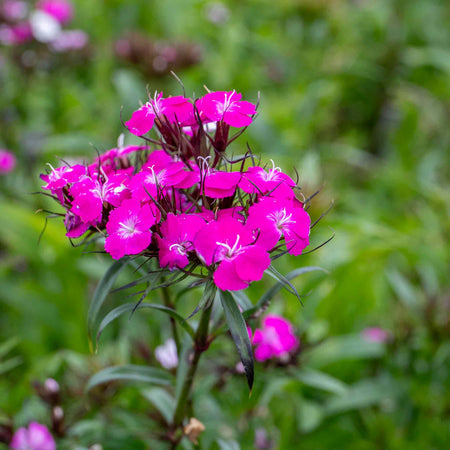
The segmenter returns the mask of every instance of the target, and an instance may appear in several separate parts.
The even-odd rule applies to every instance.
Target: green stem
[[[170,321],[172,332],[173,338],[175,342],[177,351],[177,354],[180,355],[180,341],[178,331],[176,325],[175,319],[172,317],[170,317]],[[163,287],[162,289],[164,305],[169,308],[174,309],[174,305],[171,299],[170,293],[168,287]]]
[[[184,418],[186,408],[195,375],[201,355],[207,348],[209,344],[208,337],[208,331],[212,308],[212,301],[209,306],[203,310],[197,330],[194,344],[192,360],[185,379],[179,396],[174,415],[173,422],[174,427],[177,427],[181,425]]]

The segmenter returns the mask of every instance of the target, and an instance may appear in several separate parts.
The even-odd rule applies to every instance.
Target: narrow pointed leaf
[[[150,273],[147,274],[125,285],[119,287],[112,292],[117,292],[131,288],[145,283],[153,283],[157,281],[168,273],[168,271],[162,270],[161,271],[157,271]]]
[[[274,296],[283,288],[285,284],[283,281],[279,281],[262,296],[255,306],[245,310],[243,314],[246,319],[257,312],[261,309],[268,305]],[[290,272],[285,276],[286,280],[290,281],[303,274],[308,273],[314,271],[321,271],[326,272],[325,269],[315,266],[309,266],[296,269]]]
[[[244,367],[250,391],[252,390],[254,378],[254,362],[252,349],[245,321],[233,296],[228,292],[220,291],[220,296],[226,319],[230,332],[234,341]]]
[[[87,391],[101,384],[114,381],[139,382],[161,385],[170,385],[173,377],[167,372],[160,369],[150,367],[135,365],[123,365],[121,366],[115,366],[104,369],[92,376],[86,386],[86,391]]]
[[[266,273],[267,273],[281,283],[283,288],[284,288],[293,295],[295,296],[301,301],[300,297],[296,289],[285,276],[280,273],[271,265],[266,271]]]
[[[194,331],[190,325],[190,324],[185,321],[185,319],[174,310],[165,306],[157,304],[147,303],[142,303],[137,306],[135,302],[131,302],[119,306],[115,308],[107,314],[102,320],[100,324],[96,333],[96,341],[97,345],[101,334],[106,327],[113,321],[122,315],[127,312],[131,312],[135,309],[152,309],[163,312],[167,314],[176,320],[194,340],[195,335]]]
[[[95,291],[88,313],[88,332],[91,349],[92,351],[95,339],[95,324],[99,321],[98,316],[107,296],[111,290],[113,285],[121,271],[124,269],[129,261],[129,258],[125,257],[117,261],[112,265],[109,268],[99,283]]]
[[[196,308],[194,310],[185,320],[188,320],[193,317],[196,313],[210,305],[210,304],[214,299],[214,295],[213,295],[216,289],[215,285],[211,281],[206,283],[204,291],[200,301]]]

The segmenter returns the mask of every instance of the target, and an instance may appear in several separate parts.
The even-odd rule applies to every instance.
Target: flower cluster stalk
[[[213,301],[209,301],[206,307],[202,312],[200,320],[195,337],[195,341],[193,347],[192,359],[177,402],[174,414],[173,422],[173,426],[177,427],[181,425],[184,418],[186,407],[188,401],[195,376],[200,358],[203,352],[206,351],[209,345],[209,340],[208,333]],[[211,299],[213,299],[215,295],[215,289],[211,294]]]

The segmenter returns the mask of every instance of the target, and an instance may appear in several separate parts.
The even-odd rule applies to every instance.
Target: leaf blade
[[[254,376],[254,362],[252,348],[245,321],[232,295],[226,291],[220,291],[220,298],[224,310],[227,323],[234,342],[237,348],[239,355],[244,366],[248,384],[251,392],[253,386]]]
[[[98,316],[106,298],[120,273],[126,266],[130,259],[126,257],[117,261],[109,267],[107,271],[98,284],[89,308],[88,317],[88,329],[89,343],[91,351],[96,349],[93,347],[95,338],[94,329],[95,325],[98,320]]]
[[[141,382],[165,386],[170,385],[173,377],[168,373],[160,369],[130,364],[130,365],[113,366],[102,370],[93,375],[88,382],[85,388],[86,392],[101,384],[113,381]]]
[[[131,302],[119,306],[110,311],[102,320],[99,325],[96,334],[96,344],[98,344],[99,339],[104,329],[113,321],[125,313],[140,309],[152,309],[164,312],[179,322],[180,325],[184,328],[193,340],[195,337],[195,332],[188,322],[186,322],[184,318],[174,310],[163,305],[148,303],[140,303],[137,307],[135,302]]]

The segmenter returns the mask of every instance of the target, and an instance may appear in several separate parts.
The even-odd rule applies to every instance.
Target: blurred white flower
[[[178,367],[178,358],[176,345],[174,339],[168,339],[163,345],[156,347],[155,352],[155,356],[162,366],[167,369],[172,369]]]
[[[58,38],[61,32],[61,26],[59,22],[52,16],[44,12],[40,11],[36,11],[31,14],[30,19],[30,24],[33,36],[37,40],[44,43],[48,43],[53,41]]]

